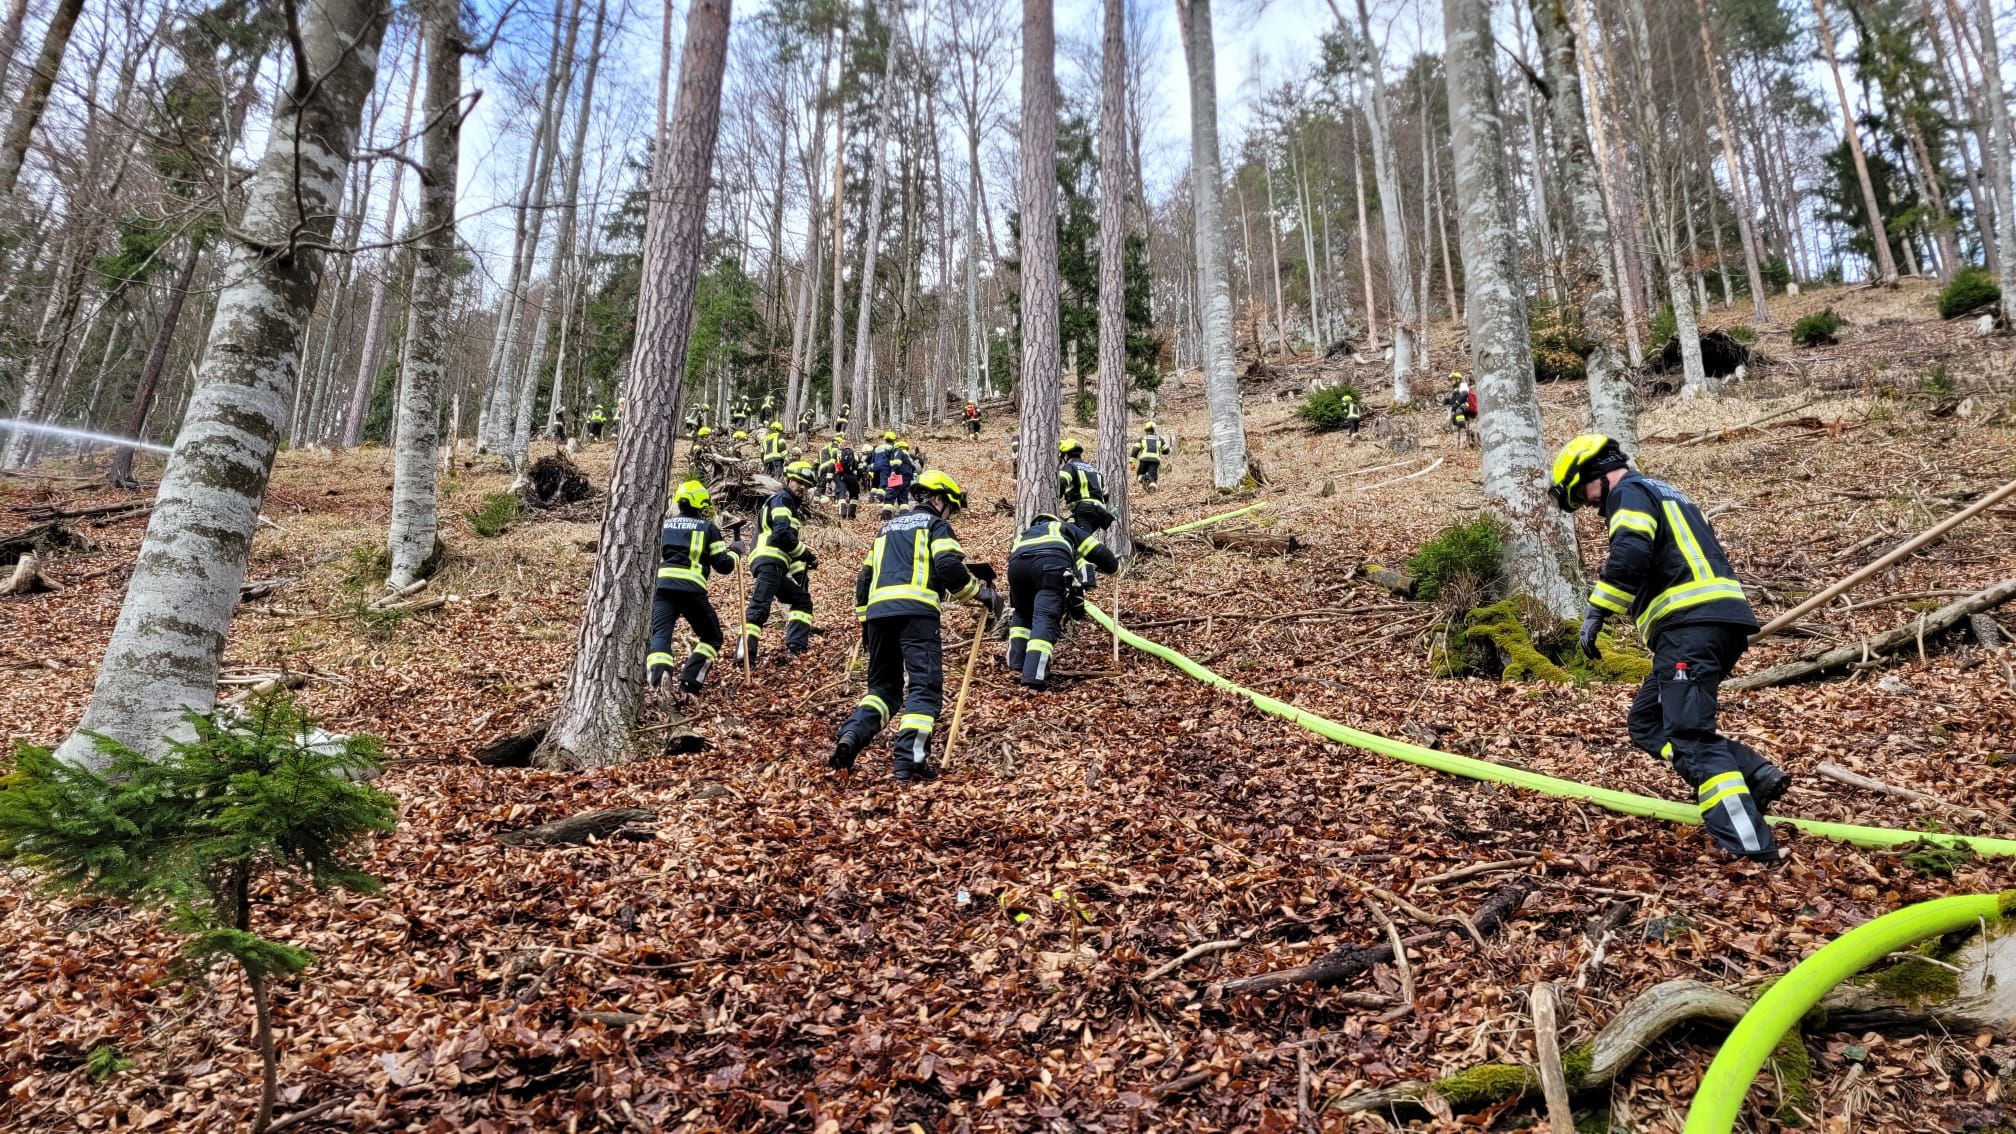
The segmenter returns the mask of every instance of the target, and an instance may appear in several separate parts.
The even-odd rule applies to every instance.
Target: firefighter
[[[871,475],[872,487],[877,490],[886,489],[888,476],[897,438],[893,431],[885,431],[881,442],[870,451],[868,463]]]
[[[774,600],[781,599],[789,611],[784,639],[790,655],[801,655],[809,649],[812,626],[812,602],[807,585],[807,572],[817,568],[818,556],[801,541],[800,509],[816,481],[816,474],[809,462],[793,462],[784,469],[784,488],[765,502],[759,517],[758,535],[749,558],[753,581],[743,628],[742,645],[735,660],[741,662],[745,654],[752,665],[756,659],[761,634]],[[787,661],[789,655],[780,655],[780,663]]]
[[[921,477],[916,486],[921,502],[885,521],[856,578],[856,607],[867,664],[867,692],[839,732],[829,763],[834,769],[850,772],[858,755],[890,719],[896,705],[902,706],[893,751],[893,779],[904,782],[930,781],[939,775],[928,763],[929,741],[943,702],[942,649],[940,639],[940,603],[945,599],[977,601],[999,614],[1000,600],[990,584],[994,573],[983,564],[968,566],[949,519],[966,504],[965,494],[951,478],[935,470]]]
[[[1113,521],[1103,474],[1084,460],[1084,448],[1077,439],[1068,438],[1060,442],[1059,493],[1066,510],[1076,525],[1090,532],[1099,532],[1110,526]],[[1088,562],[1081,559],[1077,565],[1081,585],[1088,591],[1096,586],[1096,573]]]
[[[610,417],[608,425],[609,436],[613,440],[620,431],[621,423],[627,407],[627,398],[619,397],[617,406]]]
[[[760,414],[762,418],[767,420],[775,417],[776,409],[774,394],[766,390],[760,409]]]
[[[800,437],[808,439],[815,428],[815,414],[811,408],[802,409],[797,421],[797,431]]]
[[[737,429],[732,433],[730,449],[731,454],[739,460],[743,456],[743,442],[747,440],[747,432]]]
[[[752,412],[746,395],[738,394],[733,402],[732,413],[733,423],[737,428],[746,430],[752,422]]]
[[[1456,435],[1459,446],[1467,447],[1473,444],[1475,439],[1469,425],[1476,415],[1475,396],[1468,382],[1460,372],[1452,372],[1452,389],[1444,401],[1449,409],[1449,418],[1452,430]]]
[[[709,571],[722,575],[738,570],[741,547],[724,542],[721,532],[709,518],[712,510],[709,493],[697,479],[680,484],[674,498],[676,514],[665,519],[661,537],[661,555],[651,616],[651,637],[647,668],[650,685],[660,687],[673,673],[676,660],[670,651],[673,634],[679,619],[684,618],[698,639],[678,677],[679,689],[688,694],[698,694],[724,640],[721,624],[708,596],[706,578]]]
[[[597,403],[590,411],[587,417],[587,422],[591,442],[599,442],[608,419],[606,410],[603,404]]]
[[[1355,442],[1360,430],[1362,415],[1362,409],[1355,395],[1348,390],[1343,393],[1341,400],[1345,415],[1345,428]]]
[[[841,519],[854,519],[858,513],[858,502],[862,492],[863,471],[861,463],[855,450],[845,442],[844,435],[836,435],[836,440],[839,444],[839,453],[834,462],[832,488],[838,503]]]
[[[1592,432],[1574,437],[1555,458],[1550,493],[1565,512],[1587,503],[1599,508],[1610,536],[1608,556],[1586,607],[1578,645],[1587,656],[1599,656],[1599,634],[1608,615],[1631,615],[1653,656],[1653,667],[1631,706],[1627,724],[1633,744],[1669,764],[1695,791],[1703,822],[1716,845],[1726,853],[1775,865],[1784,859],[1763,814],[1789,787],[1790,777],[1754,750],[1717,733],[1718,690],[1759,626],[1711,527],[1696,505],[1673,486],[1637,473],[1614,440]]]
[[[781,476],[789,457],[789,446],[782,430],[781,423],[772,421],[762,443],[761,454],[766,474],[773,477]]]
[[[1160,465],[1164,456],[1170,452],[1170,445],[1157,435],[1157,426],[1151,421],[1144,425],[1144,435],[1132,448],[1132,455],[1135,459],[1137,477],[1146,490],[1153,491],[1159,479]]]
[[[976,403],[970,400],[965,403],[963,418],[968,435],[970,440],[978,441],[981,427],[981,415]]]
[[[1046,688],[1051,655],[1073,592],[1079,585],[1078,564],[1088,563],[1102,573],[1113,574],[1120,568],[1117,558],[1091,531],[1047,513],[1036,517],[1034,524],[1014,539],[1008,563],[1009,604],[1012,608],[1006,663],[1011,672],[1019,672],[1021,686],[1040,691]]]
[[[848,427],[851,416],[851,403],[844,403],[835,421],[835,427],[836,431],[844,434],[848,431]]]
[[[889,503],[899,506],[910,504],[912,488],[918,473],[918,461],[911,453],[907,441],[898,440],[892,449],[889,460],[890,471],[886,479],[886,496]]]
[[[843,436],[836,434],[831,441],[823,445],[819,450],[817,463],[819,490],[829,496],[834,496],[833,480],[837,471],[835,466],[845,442]]]
[[[694,408],[688,410],[683,421],[684,427],[689,438],[697,440],[704,423],[704,417],[701,408]]]

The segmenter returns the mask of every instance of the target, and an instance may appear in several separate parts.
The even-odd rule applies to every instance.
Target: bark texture
[[[2001,75],[1999,42],[1996,31],[1993,0],[1979,0],[1977,9],[1982,45],[1984,89],[1990,140],[1990,164],[1996,208],[1994,228],[2002,254],[1999,259],[2000,309],[2005,326],[2016,327],[2016,210],[2016,192],[2012,192],[2011,158],[2012,153],[2006,97]]]
[[[851,402],[859,412],[850,423],[850,439],[858,440],[864,421],[870,411],[871,354],[870,347],[871,319],[879,247],[882,206],[887,180],[886,144],[895,88],[893,74],[900,47],[893,33],[888,45],[878,96],[878,108],[867,153],[872,164],[862,252],[862,267],[858,279],[858,302]],[[836,287],[836,317],[839,310],[839,291]],[[882,421],[893,417],[885,411]],[[838,356],[836,352],[835,363],[837,375]],[[836,194],[841,192],[836,180]]]
[[[1504,564],[1511,589],[1538,599],[1561,618],[1578,614],[1583,598],[1574,528],[1547,496],[1547,459],[1532,365],[1525,300],[1512,215],[1488,0],[1444,0],[1446,64],[1462,257],[1466,266],[1466,314],[1479,407],[1484,491],[1491,509],[1505,525]]]
[[[99,769],[104,764],[87,732],[99,733],[144,752],[160,752],[165,735],[187,733],[181,712],[212,709],[220,660],[277,445],[284,429],[304,331],[316,302],[329,240],[364,102],[373,85],[388,11],[378,0],[326,0],[303,11],[301,63],[291,67],[275,109],[267,149],[247,186],[196,387],[162,479],[155,508],[86,712],[77,731],[59,749],[60,758]]]
[[[1098,301],[1098,423],[1099,461],[1117,518],[1103,538],[1117,556],[1132,554],[1128,466],[1129,407],[1127,402],[1125,280],[1126,203],[1121,189],[1127,182],[1125,102],[1126,72],[1125,41],[1125,0],[1104,0],[1101,58],[1101,112],[1099,150],[1100,279]]]
[[[642,687],[647,605],[662,521],[706,220],[709,173],[713,166],[730,21],[730,0],[693,0],[688,12],[675,106],[668,121],[661,159],[654,163],[645,241],[636,346],[625,389],[628,411],[619,432],[597,558],[586,593],[575,655],[558,713],[533,763],[551,770],[601,766],[628,761],[636,750],[631,731]]]
[[[1581,306],[1585,331],[1593,347],[1585,363],[1593,429],[1614,439],[1628,452],[1635,453],[1638,447],[1635,395],[1624,351],[1625,329],[1612,253],[1613,240],[1585,117],[1576,38],[1564,0],[1529,0],[1545,63],[1547,111],[1560,161],[1559,183],[1568,206],[1567,240],[1563,262],[1569,290]]]
[[[1817,35],[1829,67],[1842,113],[1845,135],[1857,174],[1867,222],[1873,242],[1878,279],[1886,286],[1896,283],[1898,272],[1889,246],[1886,229],[1876,197],[1859,134],[1859,126],[1841,75],[1832,32],[1823,0],[1811,0],[1818,23]]]
[[[1031,523],[1036,515],[1054,511],[1057,505],[1056,456],[1060,430],[1060,328],[1056,226],[1055,138],[1056,134],[1054,17],[1052,0],[1024,0],[1019,200],[1020,218],[1020,307],[1022,339],[1022,366],[1017,389],[1021,428],[1015,504],[1018,529]]]
[[[1393,153],[1388,105],[1383,74],[1383,61],[1373,41],[1369,13],[1365,0],[1356,0],[1364,65],[1370,80],[1368,119],[1384,234],[1389,288],[1392,294],[1394,313],[1392,323],[1394,403],[1401,406],[1411,403],[1410,377],[1415,368],[1413,331],[1407,321],[1417,315],[1400,186]]]
[[[4,141],[0,141],[0,206],[11,200],[34,131],[45,108],[76,23],[83,9],[83,0],[59,0],[44,36],[43,42],[10,121]]]
[[[439,534],[436,483],[439,398],[445,368],[456,234],[454,213],[459,162],[461,60],[465,42],[459,18],[459,0],[426,0],[420,17],[427,58],[420,206],[421,243],[413,277],[406,361],[399,414],[389,546],[391,567],[386,584],[395,591],[413,584],[432,555]]]
[[[1210,0],[1179,0],[1189,80],[1191,115],[1191,173],[1197,267],[1197,300],[1205,391],[1210,423],[1214,486],[1221,490],[1235,489],[1248,474],[1248,457],[1234,356],[1229,271],[1224,232],[1222,172],[1218,132],[1215,63]]]

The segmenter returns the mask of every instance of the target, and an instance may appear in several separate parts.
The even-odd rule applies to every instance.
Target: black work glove
[[[1584,656],[1592,659],[1600,657],[1598,638],[1606,617],[1605,612],[1600,608],[1592,604],[1586,607],[1578,641],[1579,647]]]
[[[997,578],[997,573],[990,563],[983,562],[969,562],[964,565],[970,575],[986,584],[992,584]]]
[[[991,619],[998,621],[1004,613],[1005,603],[1002,597],[992,585],[982,585],[975,596],[975,601],[987,609]]]
[[[816,553],[808,548],[804,550],[800,560],[805,569],[810,570],[816,569],[818,565],[818,557]]]
[[[727,545],[728,550],[739,559],[746,557],[749,549],[747,544],[740,540],[735,540]]]

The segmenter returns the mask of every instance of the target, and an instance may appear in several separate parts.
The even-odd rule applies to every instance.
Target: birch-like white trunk
[[[859,409],[866,410],[870,389],[869,353],[870,327],[881,227],[881,210],[887,182],[887,126],[892,113],[893,73],[899,50],[896,35],[893,31],[886,50],[884,71],[880,80],[876,115],[867,152],[870,163],[870,187],[861,253],[862,266],[858,278],[858,301],[851,401]],[[850,421],[850,438],[858,440],[865,413]],[[900,4],[891,17],[901,21]],[[836,288],[836,315],[839,309]],[[836,195],[842,191],[836,182]]]
[[[2012,191],[2010,122],[2001,70],[2001,57],[1996,29],[1993,0],[1978,0],[1978,20],[1982,42],[1983,90],[1990,135],[1992,184],[1996,206],[1995,229],[2001,254],[1999,262],[2000,306],[2005,326],[2016,327],[2016,210],[2016,191]]]
[[[1232,309],[1224,227],[1222,170],[1218,132],[1215,60],[1210,0],[1179,0],[1189,81],[1191,117],[1191,174],[1204,383],[1210,426],[1214,486],[1222,491],[1237,488],[1248,475],[1248,457],[1233,346]],[[1031,452],[1025,432],[1023,452]]]
[[[439,401],[447,351],[456,235],[454,213],[459,163],[461,61],[465,42],[460,22],[460,0],[423,0],[421,15],[427,69],[419,217],[421,234],[409,305],[410,316],[398,417],[387,587],[396,590],[415,582],[439,539],[436,487]]]
[[[1101,56],[1101,111],[1099,145],[1099,201],[1100,251],[1097,427],[1099,467],[1106,481],[1117,520],[1104,534],[1105,541],[1118,557],[1132,555],[1128,465],[1129,419],[1126,364],[1125,260],[1127,164],[1125,102],[1127,62],[1125,48],[1126,0],[1103,0],[1103,30]]]
[[[1568,207],[1564,269],[1572,294],[1581,297],[1585,334],[1593,347],[1585,365],[1593,428],[1617,441],[1628,454],[1638,452],[1635,392],[1623,350],[1625,329],[1611,249],[1613,240],[1592,150],[1583,99],[1575,33],[1559,0],[1530,0],[1547,82],[1546,104],[1560,165],[1559,183]]]
[[[1373,40],[1366,0],[1357,0],[1364,68],[1370,77],[1370,101],[1368,117],[1384,234],[1389,287],[1392,291],[1394,316],[1392,322],[1394,404],[1407,406],[1411,401],[1410,377],[1416,367],[1413,334],[1407,321],[1417,314],[1399,181],[1390,134],[1390,118],[1383,74],[1383,60]]]
[[[285,425],[303,333],[320,289],[324,257],[319,249],[330,237],[364,100],[374,83],[386,9],[374,0],[325,0],[303,10],[302,42],[308,73],[291,68],[273,115],[265,154],[246,185],[243,215],[229,228],[230,252],[195,390],[162,479],[157,499],[92,696],[78,730],[58,750],[64,760],[102,770],[104,760],[87,733],[98,733],[144,752],[162,752],[165,736],[189,734],[180,714],[214,708],[217,674],[275,451]]]
[[[341,439],[344,448],[359,445],[379,369],[379,353],[383,335],[384,309],[389,280],[397,261],[396,250],[390,246],[398,234],[398,214],[406,172],[406,162],[413,109],[420,77],[420,37],[415,35],[414,72],[410,79],[403,109],[395,160],[391,164],[391,187],[380,240],[388,246],[380,253],[380,263],[372,275],[364,338]]]
[[[1518,236],[1514,226],[1488,0],[1443,0],[1449,109],[1462,257],[1466,266],[1466,316],[1479,409],[1483,487],[1490,509],[1504,525],[1503,564],[1511,589],[1538,599],[1560,618],[1573,618],[1580,610],[1584,597],[1574,528],[1567,515],[1554,506],[1547,491],[1549,466],[1532,366],[1524,287],[1520,272]]]

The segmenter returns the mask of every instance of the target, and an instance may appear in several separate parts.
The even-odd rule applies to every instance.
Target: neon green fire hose
[[[1912,905],[1869,921],[1827,944],[1772,985],[1733,1029],[1704,1076],[1687,1115],[1683,1134],[1728,1134],[1754,1078],[1784,1035],[1834,987],[1892,952],[1930,938],[2000,918],[2007,895],[1986,894],[1949,897]]]
[[[1234,683],[1177,651],[1120,627],[1116,632],[1121,641],[1166,662],[1199,681],[1241,695],[1258,708],[1333,741],[1456,776],[1506,784],[1560,798],[1582,800],[1619,813],[1698,825],[1701,821],[1697,808],[1678,802],[1583,784],[1428,748],[1353,729]],[[1772,816],[1772,822],[1790,824],[1807,833],[1862,846],[1888,848],[1924,842],[1963,848],[1984,856],[2016,856],[2016,840],[1987,837],[1927,833],[1796,818]],[[1111,618],[1094,604],[1087,603],[1087,613],[1109,631],[1115,631]]]
[[[1158,535],[1178,533],[1205,526],[1266,507],[1266,500],[1254,504],[1163,529],[1149,534]]]

